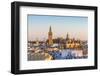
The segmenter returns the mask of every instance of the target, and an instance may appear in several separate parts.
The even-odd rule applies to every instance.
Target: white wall
[[[14,75],[10,73],[10,61],[11,53],[10,55],[11,51],[11,38],[10,40],[11,36],[10,38],[11,34],[11,30],[10,32],[11,28],[11,5],[9,4],[15,0],[0,0],[0,76],[12,76]],[[81,5],[85,5],[98,6],[98,13],[100,13],[100,4],[100,0],[20,0],[23,1],[37,2],[52,3],[67,4]],[[100,72],[100,68],[97,70],[91,70],[77,71],[73,71],[61,72],[49,73],[45,73],[35,74],[33,75],[36,76],[56,76],[54,75],[59,76],[70,76],[68,75],[72,76],[74,75],[81,76],[79,75],[84,76],[90,75],[93,76],[91,75],[99,76]],[[98,16],[98,25],[100,24],[99,19],[100,21],[100,14]],[[25,74],[27,75],[25,76],[30,76],[34,74]],[[99,38],[98,42],[100,42],[100,36],[99,34]],[[100,53],[98,50],[99,55],[98,58],[100,58]],[[99,61],[99,68],[100,66],[100,59],[98,59]],[[100,26],[98,27],[99,29],[100,27]],[[99,32],[100,34],[100,29]],[[100,46],[99,48],[100,51]],[[100,43],[98,44],[100,45]]]

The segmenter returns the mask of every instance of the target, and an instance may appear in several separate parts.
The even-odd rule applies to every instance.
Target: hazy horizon
[[[28,15],[27,18],[28,24],[27,22],[28,26],[27,24],[28,28],[28,38],[29,42],[30,40],[32,41],[37,39],[39,40],[43,40],[48,38],[49,27],[51,26],[53,35],[53,39],[59,37],[67,38],[66,37],[67,33],[69,33],[69,37],[72,38],[83,40],[87,40],[88,38],[88,17],[71,16],[57,16],[41,15]]]

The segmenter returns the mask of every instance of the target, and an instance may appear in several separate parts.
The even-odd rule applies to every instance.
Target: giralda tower
[[[53,38],[52,40],[53,35],[52,31],[51,26],[50,26],[48,34],[48,45],[51,46],[53,45]]]

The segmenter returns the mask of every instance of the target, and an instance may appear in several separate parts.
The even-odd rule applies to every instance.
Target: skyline
[[[28,26],[28,40],[34,40],[38,39],[39,40],[43,40],[48,38],[49,27],[51,26],[53,34],[53,38],[61,37],[65,38],[68,32],[70,34],[68,35],[72,38],[74,37],[76,39],[87,40],[88,38],[88,17],[71,16],[56,16],[40,15],[28,15],[27,18],[28,24],[27,22]]]

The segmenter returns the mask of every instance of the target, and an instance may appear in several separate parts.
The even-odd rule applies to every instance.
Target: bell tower
[[[48,45],[51,45],[49,46],[53,45],[53,41],[52,36],[53,35],[52,31],[51,26],[50,26],[48,34]]]

